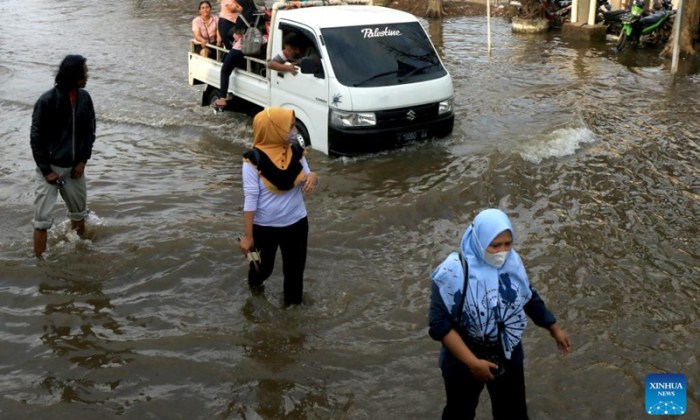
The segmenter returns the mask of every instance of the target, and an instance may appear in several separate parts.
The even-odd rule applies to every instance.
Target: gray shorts
[[[49,230],[53,224],[53,209],[59,193],[63,199],[68,210],[68,217],[73,221],[79,221],[85,219],[88,214],[86,201],[87,197],[86,178],[84,173],[82,177],[75,179],[71,177],[72,168],[64,168],[51,165],[51,169],[65,180],[65,185],[59,190],[55,184],[49,184],[39,169],[36,169],[36,185],[34,207],[34,216],[32,223],[35,229]]]

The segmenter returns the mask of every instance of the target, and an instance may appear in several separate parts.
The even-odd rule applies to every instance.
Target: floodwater
[[[531,325],[525,335],[527,393],[531,419],[645,419],[645,378],[648,373],[683,373],[687,378],[688,419],[700,412],[700,319],[700,179],[700,74],[687,64],[675,79],[653,52],[636,51],[617,57],[611,44],[591,46],[561,40],[558,34],[514,36],[507,21],[493,20],[493,54],[487,55],[484,18],[451,18],[429,29],[456,83],[456,121],[452,137],[370,157],[334,160],[312,150],[308,158],[322,186],[307,199],[311,229],[304,306],[283,308],[279,265],[262,296],[252,296],[245,283],[246,266],[233,241],[242,228],[241,154],[251,142],[251,119],[231,112],[217,115],[199,105],[201,88],[187,85],[186,48],[197,2],[140,0],[111,2],[4,0],[0,4],[4,27],[0,37],[0,140],[3,152],[0,175],[0,418],[335,419],[438,418],[445,398],[437,360],[440,345],[426,335],[431,271],[458,244],[464,229],[478,210],[492,205],[505,209],[515,222],[517,247],[536,286],[574,342],[574,354],[560,356],[546,331]],[[98,138],[87,170],[91,216],[86,240],[69,235],[60,199],[45,261],[36,261],[31,251],[33,176],[29,131],[33,102],[49,87],[62,56],[78,52],[88,57],[90,90],[98,116]],[[485,394],[479,418],[490,418]]]

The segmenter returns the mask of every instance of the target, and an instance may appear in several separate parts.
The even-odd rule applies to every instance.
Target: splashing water
[[[529,162],[537,164],[545,159],[553,157],[560,157],[572,155],[584,144],[594,142],[596,138],[593,132],[587,128],[583,127],[579,128],[570,128],[558,129],[541,139],[536,139],[524,146],[524,149],[520,153],[521,157]]]

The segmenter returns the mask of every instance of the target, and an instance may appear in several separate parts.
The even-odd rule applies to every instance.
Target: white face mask
[[[501,268],[504,264],[510,251],[500,252],[492,254],[487,251],[484,255],[484,259],[486,263],[493,267],[497,269]]]

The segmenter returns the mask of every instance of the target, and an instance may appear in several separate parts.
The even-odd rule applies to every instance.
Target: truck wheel
[[[298,132],[297,136],[297,140],[300,145],[305,149],[311,148],[311,140],[309,136],[308,132],[304,124],[297,120],[295,124]]]
[[[208,105],[211,105],[221,97],[221,94],[219,89],[211,89],[211,90],[208,96]]]

